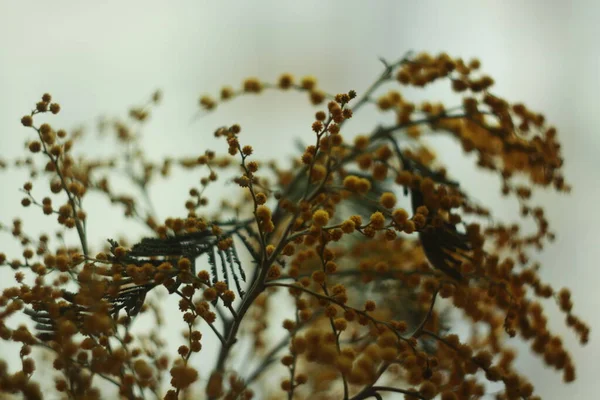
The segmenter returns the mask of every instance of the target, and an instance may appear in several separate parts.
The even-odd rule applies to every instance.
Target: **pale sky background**
[[[600,188],[598,150],[600,146],[598,100],[600,68],[600,3],[592,1],[352,1],[102,1],[0,1],[0,158],[10,160],[23,153],[23,142],[32,135],[18,122],[44,92],[50,92],[63,108],[59,115],[48,119],[55,126],[69,129],[83,124],[93,128],[98,115],[125,115],[128,107],[142,102],[157,88],[164,90],[164,99],[144,132],[148,157],[202,154],[207,147],[224,152],[225,144],[212,140],[212,133],[217,126],[241,123],[246,141],[256,147],[258,157],[276,156],[281,161],[294,152],[294,138],[309,140],[313,113],[303,95],[271,93],[257,98],[245,98],[219,108],[218,112],[191,123],[200,93],[217,94],[223,83],[238,87],[245,76],[255,76],[273,82],[281,72],[316,75],[324,89],[334,93],[354,89],[361,93],[381,71],[378,56],[392,60],[411,50],[481,58],[483,70],[496,78],[495,92],[511,101],[522,101],[545,114],[558,129],[563,144],[566,178],[575,186],[571,196],[540,192],[535,198],[546,207],[546,213],[559,238],[537,258],[544,264],[542,277],[556,287],[572,287],[576,313],[592,324],[591,342],[581,349],[551,302],[547,305],[554,332],[561,332],[576,361],[578,381],[564,386],[560,374],[544,369],[542,361],[522,348],[519,365],[532,379],[538,393],[545,399],[589,399],[600,393],[597,365],[600,358],[598,274],[600,215],[597,211]],[[513,218],[518,207],[512,202],[499,202],[498,178],[472,172],[472,159],[463,158],[458,147],[441,140],[439,146],[451,146],[450,155],[443,156],[452,172],[483,202],[495,204],[500,216]],[[1,170],[0,223],[8,224],[18,214],[28,229],[40,214],[32,208],[26,210],[19,206],[24,173]],[[119,211],[102,210],[90,215],[89,228],[96,249],[107,237],[140,235],[142,231],[123,222]],[[190,183],[180,179],[168,191],[152,190],[161,218],[179,210]],[[348,127],[352,134],[365,132],[382,119],[366,108]],[[411,99],[441,99],[454,106],[460,99],[436,88],[416,93]],[[0,232],[0,249],[12,258],[21,254],[11,237]],[[15,360],[16,351],[0,341],[0,355]],[[0,272],[0,288],[12,284],[12,272]],[[105,155],[113,150],[97,143],[88,152]],[[174,349],[180,344],[179,332],[174,332],[168,344]],[[213,360],[206,344],[198,360]],[[45,188],[38,186],[40,199],[45,195]],[[55,226],[50,218],[45,228]]]

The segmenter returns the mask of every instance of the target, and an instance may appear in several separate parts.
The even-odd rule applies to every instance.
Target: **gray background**
[[[0,158],[10,160],[23,153],[23,144],[32,134],[20,126],[19,120],[44,92],[50,92],[63,108],[60,115],[46,119],[54,126],[70,129],[85,123],[92,131],[98,114],[125,115],[128,107],[143,102],[156,87],[164,90],[165,99],[143,133],[148,157],[183,154],[200,155],[207,147],[224,152],[225,146],[212,140],[212,132],[216,126],[240,122],[246,143],[255,145],[258,157],[274,156],[283,161],[294,151],[293,138],[309,139],[313,112],[302,95],[272,93],[256,98],[244,98],[219,108],[216,113],[190,122],[197,111],[197,99],[202,92],[216,94],[223,83],[237,87],[246,75],[274,81],[281,72],[316,75],[327,92],[363,91],[381,70],[377,57],[395,59],[411,49],[481,59],[484,71],[496,78],[495,93],[544,112],[548,119],[558,127],[566,161],[566,178],[575,186],[571,196],[537,192],[535,200],[545,205],[550,222],[559,235],[555,244],[536,257],[544,264],[543,277],[554,286],[573,288],[576,313],[592,324],[591,343],[581,349],[551,302],[547,304],[553,329],[560,334],[576,359],[578,381],[563,386],[560,375],[542,367],[542,362],[523,347],[519,361],[520,368],[529,372],[537,391],[544,399],[585,399],[594,397],[600,389],[596,374],[599,351],[597,330],[599,298],[597,291],[599,250],[598,177],[599,116],[597,99],[599,74],[599,3],[592,1],[385,1],[371,2],[349,1],[258,1],[98,2],[1,0],[0,9]],[[452,149],[443,156],[453,175],[466,179],[481,201],[494,205],[501,217],[514,218],[518,206],[511,201],[500,201],[497,177],[472,171],[473,159],[462,157],[459,147],[443,139],[435,140],[438,150]],[[0,222],[7,224],[18,214],[28,228],[39,218],[39,210],[21,208],[19,189],[27,176],[21,171],[0,171]],[[141,233],[140,228],[122,221],[120,212],[111,212],[101,200],[90,199],[88,205],[97,205],[102,211],[90,214],[91,243],[98,248],[105,238],[123,234],[133,237]],[[180,174],[172,185],[153,187],[152,194],[161,217],[181,211],[190,175]],[[410,99],[441,99],[451,106],[460,100],[440,85],[421,92],[405,91]],[[383,119],[367,108],[349,127],[349,135],[365,131]],[[112,141],[90,141],[89,154],[110,154]],[[21,253],[9,236],[1,233],[0,249],[13,257]],[[17,351],[0,342],[1,355],[16,361]],[[0,286],[12,285],[11,271],[0,271]],[[178,331],[172,333],[169,345],[174,349],[181,343]],[[213,359],[210,347],[205,342],[201,360]],[[45,218],[41,228],[54,230],[53,218]],[[38,198],[45,196],[46,188],[38,185]]]

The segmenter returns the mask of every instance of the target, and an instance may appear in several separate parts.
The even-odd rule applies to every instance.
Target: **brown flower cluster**
[[[44,398],[39,382],[51,373],[58,396],[77,399],[105,398],[106,382],[123,398],[207,399],[296,398],[361,400],[401,392],[406,399],[466,400],[486,396],[485,381],[502,383],[496,399],[540,399],[528,377],[515,367],[514,340],[526,341],[547,366],[559,370],[566,383],[576,379],[575,364],[561,337],[551,331],[542,300],[552,298],[583,345],[589,340],[589,326],[573,313],[572,292],[547,285],[531,253],[555,239],[542,208],[530,202],[537,186],[568,192],[556,129],[548,125],[544,116],[519,103],[513,104],[491,93],[495,80],[480,72],[479,60],[466,61],[446,55],[410,54],[393,63],[384,62],[384,71],[368,90],[359,95],[355,90],[333,95],[319,89],[316,78],[282,74],[274,84],[248,77],[238,89],[223,87],[218,100],[206,95],[199,99],[205,113],[239,96],[278,90],[308,93],[310,104],[320,107],[305,129],[311,142],[290,166],[253,158],[252,133],[246,134],[238,124],[218,128],[214,135],[227,143],[227,153],[207,150],[201,154],[153,162],[145,158],[141,131],[162,95],[156,91],[145,105],[132,108],[127,119],[103,119],[99,131],[112,132],[125,153],[99,161],[74,153],[84,132],[69,133],[38,121],[38,115],[62,111],[47,93],[20,122],[34,134],[28,138],[27,149],[46,163],[39,171],[31,157],[15,160],[15,167],[27,169],[32,180],[24,183],[22,206],[42,210],[38,215],[54,216],[62,229],[54,238],[44,232],[29,236],[18,217],[11,227],[0,226],[24,246],[21,255],[10,260],[0,252],[0,266],[14,269],[15,286],[4,286],[0,298],[0,339],[20,345],[20,369],[0,361],[0,392],[22,394],[27,398]],[[461,185],[460,177],[450,177],[421,138],[433,132],[446,133],[460,142],[465,153],[476,153],[478,167],[494,172],[503,180],[499,192],[520,202],[522,222],[532,219],[538,229],[529,233],[519,224],[508,224],[493,220],[493,210],[474,201]],[[85,195],[95,191],[123,209],[124,216],[149,228],[154,235],[128,244],[122,239],[92,253],[86,221]],[[199,175],[199,186],[190,188],[179,214],[159,222],[147,190],[157,176],[168,177],[175,166]],[[163,311],[157,299],[162,294],[177,296],[184,332],[176,354],[165,354]],[[413,103],[401,95],[404,86],[424,87],[439,80],[461,95],[457,107],[432,102]],[[345,124],[367,105],[396,116],[393,125],[374,124],[372,132],[355,134]],[[210,186],[232,180],[240,186],[239,200],[223,199],[216,214],[207,213]],[[122,193],[112,188],[111,174],[124,170],[136,192]],[[131,329],[140,313],[156,319],[151,329],[135,335]],[[219,345],[216,361],[200,356],[207,334]],[[31,324],[13,325],[10,317],[20,314],[30,316]],[[52,363],[34,362],[33,351],[51,355]],[[240,364],[239,343],[250,344],[252,350]],[[209,268],[196,271],[197,258],[206,256]],[[458,337],[456,327],[469,327],[470,335]],[[76,233],[77,242],[68,244],[70,230]],[[198,371],[207,365],[212,367],[205,377]]]

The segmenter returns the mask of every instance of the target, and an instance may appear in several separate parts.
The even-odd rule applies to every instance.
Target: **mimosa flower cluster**
[[[29,154],[14,161],[14,168],[26,169],[32,178],[22,185],[24,213],[55,219],[59,229],[55,236],[24,224],[18,216],[2,227],[4,239],[17,238],[23,249],[21,254],[0,253],[0,267],[14,270],[14,283],[3,282],[0,297],[0,339],[20,346],[20,369],[0,360],[0,393],[22,394],[26,398],[102,399],[114,395],[126,399],[381,399],[391,393],[401,393],[407,399],[467,400],[484,397],[493,386],[497,399],[540,399],[526,372],[516,369],[514,343],[525,342],[540,356],[540,367],[554,368],[566,383],[576,380],[576,366],[561,337],[550,330],[544,299],[552,299],[583,346],[589,340],[589,326],[574,313],[571,291],[546,284],[535,254],[556,238],[541,206],[532,203],[532,193],[540,187],[569,193],[557,133],[542,114],[493,94],[494,79],[481,71],[480,60],[411,53],[394,62],[383,62],[383,72],[368,89],[350,88],[344,93],[328,93],[312,75],[298,78],[287,72],[270,83],[251,76],[236,87],[224,86],[218,96],[201,95],[199,102],[202,112],[214,112],[239,97],[265,95],[274,90],[307,95],[315,119],[306,121],[305,147],[289,165],[254,157],[257,138],[234,121],[213,131],[223,147],[151,161],[144,155],[141,130],[162,98],[158,91],[145,104],[131,109],[126,119],[104,119],[100,127],[126,149],[122,156],[98,160],[86,156],[79,131],[67,132],[42,115],[66,112],[50,94],[45,94],[21,120]],[[503,184],[497,190],[520,204],[520,223],[504,223],[494,217],[494,210],[476,201],[464,188],[459,174],[451,176],[422,139],[433,134],[450,136],[462,146],[462,152],[476,155],[476,167],[498,174]],[[148,228],[152,236],[112,240],[104,248],[91,245],[87,219],[99,210],[85,208],[86,195],[92,192],[104,196],[128,218]],[[180,214],[158,220],[148,189],[160,177],[168,180],[174,167],[186,170],[200,183],[181,196]],[[181,322],[186,328],[176,355],[165,352],[163,309],[157,299],[159,295],[177,296]],[[435,102],[413,103],[402,94],[406,87],[427,89],[432,82],[444,83],[456,93],[457,104],[448,106]],[[345,122],[361,117],[366,106],[395,117],[389,126],[374,119],[371,132],[354,132]],[[228,174],[239,187],[239,198],[218,199],[210,193],[214,186],[229,184]],[[123,193],[113,188],[111,180],[123,171],[137,192]],[[132,332],[140,314],[150,314],[156,323],[142,333]],[[220,346],[216,359],[208,358],[203,350],[208,335]],[[55,394],[42,392],[40,381],[53,378]],[[28,324],[13,324],[14,315],[28,315]],[[218,213],[208,214],[207,205],[221,203]],[[35,362],[34,353],[45,354],[47,361]],[[533,232],[525,229],[530,220],[536,224]],[[250,345],[249,355],[238,349]],[[209,374],[198,371],[210,364]]]

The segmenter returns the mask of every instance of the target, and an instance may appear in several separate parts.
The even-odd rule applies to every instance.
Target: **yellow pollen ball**
[[[329,221],[329,214],[324,210],[317,210],[313,215],[312,220],[313,218],[313,224],[318,227],[322,227],[326,225]]]
[[[386,208],[390,209],[394,207],[396,203],[396,197],[393,193],[389,192],[386,192],[381,195],[380,199],[380,203]]]

